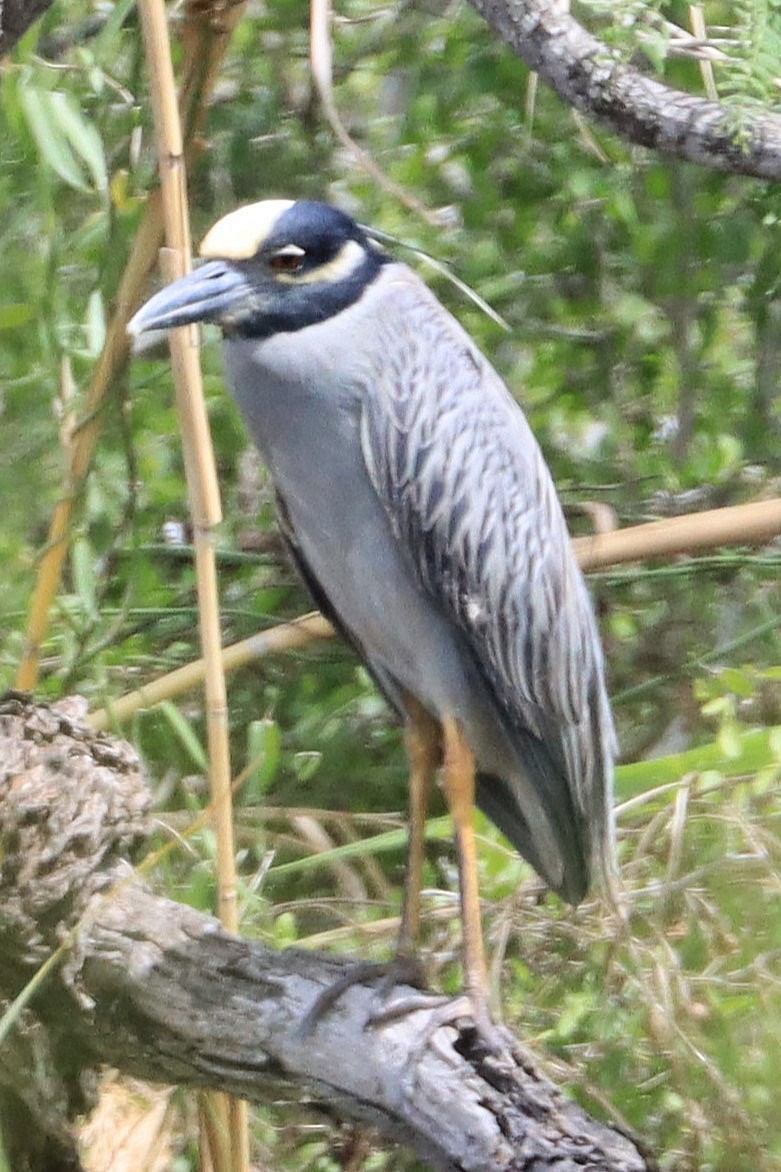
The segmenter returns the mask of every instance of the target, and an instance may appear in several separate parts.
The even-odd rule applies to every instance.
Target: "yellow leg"
[[[441,737],[438,723],[414,697],[407,695],[405,699],[406,719],[405,739],[409,766],[409,826],[408,853],[403,906],[398,942],[398,953],[403,956],[414,955],[420,932],[421,903],[420,896],[422,885],[426,818],[430,785],[441,760]]]
[[[465,986],[481,1024],[491,1019],[488,1009],[488,983],[483,946],[476,850],[474,831],[475,759],[458,722],[453,717],[446,717],[442,723],[444,746],[443,784],[454,826],[459,862],[460,890]]]

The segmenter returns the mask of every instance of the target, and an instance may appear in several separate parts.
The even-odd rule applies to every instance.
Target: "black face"
[[[248,312],[222,323],[226,332],[247,337],[267,337],[280,332],[290,332],[332,317],[357,300],[388,259],[348,215],[329,205],[312,201],[299,201],[281,215],[274,228],[254,258],[238,264],[258,294],[247,307]]]
[[[389,259],[349,216],[326,204],[301,200],[282,212],[253,257],[244,260],[209,260],[186,277],[162,290],[141,309],[129,326],[133,334],[200,321],[217,322],[228,335],[263,339],[282,332],[292,332],[334,316],[355,302]]]

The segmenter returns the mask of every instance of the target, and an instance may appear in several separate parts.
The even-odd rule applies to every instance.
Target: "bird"
[[[425,820],[430,786],[440,770],[458,855],[464,987],[478,1021],[491,1021],[481,919],[474,820],[475,804],[493,821],[551,889],[573,905],[583,900],[594,879],[614,875],[613,774],[617,749],[597,620],[548,466],[519,404],[483,353],[413,269],[395,258],[369,230],[336,206],[312,200],[268,199],[236,208],[217,221],[200,244],[201,264],[151,297],[129,322],[129,334],[211,322],[221,328],[226,379],[273,481],[281,530],[314,601],[356,652],[403,723],[409,770],[409,843],[397,956],[414,955],[420,929]]]

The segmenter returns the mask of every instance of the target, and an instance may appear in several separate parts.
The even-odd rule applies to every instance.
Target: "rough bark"
[[[469,0],[472,5],[507,44],[569,104],[589,115],[629,142],[720,170],[770,179],[781,178],[781,117],[771,115],[741,117],[721,104],[682,92],[660,83],[621,61],[615,52],[583,28],[559,0]]]
[[[258,1101],[284,1090],[338,1118],[355,1118],[414,1148],[434,1168],[451,1170],[584,1169],[637,1172],[650,1166],[628,1138],[589,1117],[546,1080],[512,1037],[493,1053],[477,1035],[462,1005],[400,985],[384,996],[379,1020],[377,990],[360,966],[343,958],[291,949],[280,953],[225,933],[213,918],[153,894],[126,861],[146,832],[147,789],[133,752],[126,743],[88,729],[73,708],[34,706],[17,693],[0,702],[0,998],[10,1002],[45,958],[63,944],[63,959],[22,1013],[0,1056],[0,1109],[5,1119],[35,1120],[36,1144],[58,1153],[59,1164],[21,1148],[16,1168],[74,1167],[69,1118],[88,1104],[96,1067],[105,1062],[148,1080],[214,1087]],[[358,978],[306,1033],[301,1024],[319,995],[347,974]],[[390,1013],[393,1004],[404,1004],[406,1013]]]
[[[9,52],[30,26],[46,12],[51,5],[52,0],[0,0],[0,57]]]

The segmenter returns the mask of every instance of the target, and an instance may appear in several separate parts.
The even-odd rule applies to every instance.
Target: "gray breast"
[[[365,342],[356,354],[356,331],[362,329],[367,307],[358,304],[331,321],[260,342],[230,339],[225,345],[227,375],[248,425],[270,471],[306,561],[339,616],[381,675],[392,677],[437,712],[461,713],[468,703],[466,669],[459,636],[419,585],[412,565],[398,543],[366,469],[360,439],[361,413],[372,364]]]
[[[227,375],[242,412],[271,473],[308,568],[390,694],[400,686],[413,694],[437,716],[452,715],[461,720],[482,772],[509,779],[535,843],[533,863],[558,887],[562,870],[559,847],[538,788],[527,777],[493,696],[459,628],[421,583],[419,571],[395,532],[366,467],[361,438],[363,408],[372,391],[378,367],[403,361],[403,355],[387,353],[394,341],[394,315],[403,313],[408,290],[413,314],[418,296],[425,297],[429,310],[433,299],[404,265],[389,265],[358,302],[326,322],[261,341],[227,339],[225,345]]]

